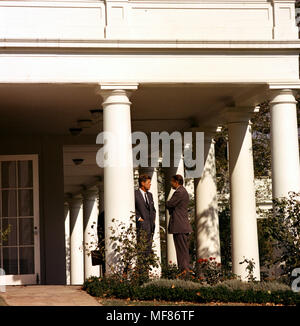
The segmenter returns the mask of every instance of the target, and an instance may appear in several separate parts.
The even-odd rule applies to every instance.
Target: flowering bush
[[[162,266],[162,278],[169,279],[176,279],[180,273],[180,272],[176,264],[171,261],[169,261],[169,265],[165,266]]]
[[[207,259],[201,259],[201,258],[197,260],[197,269],[198,279],[199,279],[201,283],[206,284],[212,285],[223,282],[223,281],[228,280],[237,279],[237,275],[233,274],[232,271],[225,267],[219,262],[217,260],[215,257],[210,257]]]
[[[197,265],[198,278],[203,281],[209,284],[215,284],[219,282],[222,278],[223,274],[222,273],[221,263],[217,262],[215,257],[210,257],[207,259],[203,259],[201,258],[197,260]]]
[[[168,266],[164,266],[162,270],[162,278],[173,280],[171,279],[187,280],[203,284],[203,285],[207,284],[211,285],[219,283],[225,280],[231,279],[235,279],[236,277],[232,272],[222,266],[220,262],[217,261],[215,257],[211,257],[207,258],[202,258],[198,259],[193,269],[188,271],[180,271],[177,266],[170,261]]]

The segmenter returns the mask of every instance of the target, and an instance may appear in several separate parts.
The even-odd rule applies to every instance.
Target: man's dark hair
[[[173,179],[179,183],[179,185],[183,185],[184,182],[182,181],[184,181],[182,176],[178,174],[173,176],[172,175],[172,179]]]
[[[151,179],[151,177],[149,175],[143,174],[144,175],[140,175],[138,179],[139,187],[140,187],[143,185],[140,183],[145,182],[149,179],[150,181]]]

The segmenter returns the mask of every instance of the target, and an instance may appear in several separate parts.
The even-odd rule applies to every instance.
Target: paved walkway
[[[4,299],[8,305],[13,306],[100,306],[96,299],[88,294],[80,288],[80,286],[49,285],[48,285],[33,285],[29,286],[6,286],[6,292],[1,292],[0,294]]]

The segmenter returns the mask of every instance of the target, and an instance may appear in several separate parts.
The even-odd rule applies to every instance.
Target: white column
[[[84,278],[85,280],[92,276],[100,277],[99,269],[99,265],[93,266],[92,264],[91,251],[96,249],[98,242],[97,227],[99,211],[98,206],[98,190],[88,190],[83,193],[83,214],[84,224],[83,222],[84,238],[83,240],[84,244]]]
[[[300,176],[299,153],[297,118],[296,100],[293,91],[289,89],[279,89],[281,90],[272,91],[272,99],[270,103],[271,107],[271,142],[272,164],[272,184],[273,198],[286,197],[289,191],[300,192]]]
[[[229,142],[229,161],[230,183],[231,220],[232,256],[233,272],[241,277],[242,280],[247,280],[248,273],[246,270],[247,263],[240,264],[245,258],[249,260],[254,260],[255,266],[253,276],[260,281],[260,270],[257,229],[256,212],[254,177],[253,157],[252,152],[252,142],[251,127],[249,119],[250,115],[247,113],[237,113],[229,116],[228,126]]]
[[[106,273],[111,273],[118,262],[111,240],[112,232],[111,228],[116,228],[122,221],[127,227],[130,222],[130,217],[134,215],[135,208],[134,195],[133,161],[132,156],[131,125],[131,119],[130,108],[131,102],[129,101],[130,89],[137,89],[137,86],[130,86],[117,89],[116,87],[102,86],[100,93],[104,100],[102,104],[103,108],[103,131],[110,134],[113,138],[113,141],[108,141],[106,145],[105,152],[112,160],[108,165],[104,167],[104,201],[105,223],[106,270]]]
[[[149,191],[152,193],[154,204],[156,210],[155,229],[153,239],[153,244],[152,248],[159,260],[159,267],[152,270],[152,274],[159,277],[161,276],[161,252],[160,233],[160,229],[159,208],[158,183],[157,176],[157,170],[156,168],[148,167],[143,167],[139,169],[139,173],[142,174],[146,174],[150,176],[151,178],[151,187]]]
[[[205,132],[204,137],[204,169],[200,178],[194,178],[195,203],[196,233],[197,259],[204,258],[215,257],[217,262],[221,262],[220,243],[219,231],[218,208],[217,188],[216,177],[215,152],[213,134],[209,132]]]
[[[172,166],[172,161],[173,163],[172,156],[171,158],[171,167],[167,168],[164,169],[165,173],[165,195],[166,201],[170,200],[174,192],[174,189],[172,189],[170,184],[171,178],[174,175],[179,174],[183,176],[183,179],[185,175],[184,170],[184,163],[183,156],[181,159],[179,163],[178,167],[176,167]],[[176,264],[177,266],[177,259],[175,246],[173,238],[173,234],[169,234],[168,231],[168,226],[170,218],[170,214],[166,208],[166,231],[167,237],[166,235],[167,255],[167,261],[169,265]]]
[[[65,245],[66,265],[66,284],[69,285],[70,283],[70,214],[69,205],[67,201],[64,203],[64,207],[65,227]]]
[[[71,250],[70,255],[71,271],[70,280],[72,285],[78,285],[83,284],[84,280],[84,271],[83,248],[83,214],[82,197],[78,196],[71,199],[69,203],[70,207],[70,244]]]

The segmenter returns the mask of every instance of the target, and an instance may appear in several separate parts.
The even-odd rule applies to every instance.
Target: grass
[[[106,306],[282,306],[281,304],[277,304],[279,305],[269,303],[263,304],[255,304],[235,303],[227,303],[215,302],[204,304],[180,301],[180,302],[158,301],[143,301],[124,299],[111,298],[109,299],[101,298],[97,298],[98,301],[101,305]]]

